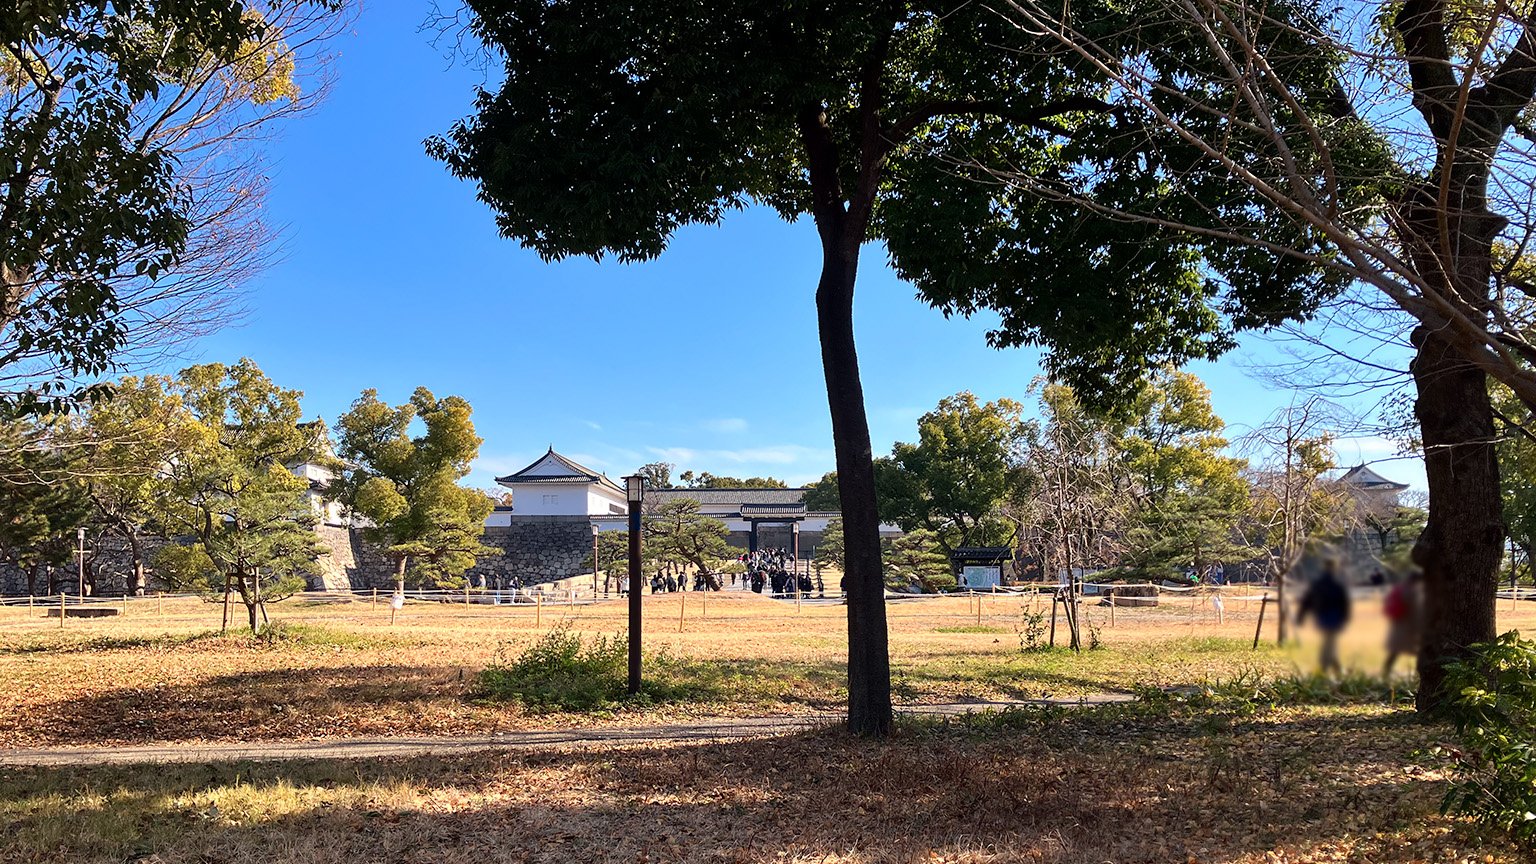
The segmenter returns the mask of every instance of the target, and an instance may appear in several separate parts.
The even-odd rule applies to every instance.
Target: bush
[[[1446,682],[1447,713],[1458,733],[1462,748],[1448,751],[1454,758],[1454,780],[1441,806],[1443,812],[1468,815],[1481,824],[1507,832],[1518,844],[1536,850],[1536,642],[1520,639],[1518,631],[1510,631],[1490,643],[1473,646],[1471,658],[1448,666]]]
[[[491,699],[517,701],[532,711],[590,711],[612,706],[627,694],[627,644],[617,637],[599,636],[586,644],[578,634],[556,629],[546,634],[509,663],[499,658],[478,675],[478,694]]]

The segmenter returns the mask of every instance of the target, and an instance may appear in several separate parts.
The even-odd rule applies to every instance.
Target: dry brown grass
[[[1435,739],[1436,729],[1408,723],[1403,709],[1356,707],[1263,713],[1216,730],[1204,716],[1116,711],[1033,717],[1003,729],[925,728],[883,744],[849,740],[830,730],[774,740],[604,747],[600,749],[343,762],[331,761],[15,771],[0,782],[0,860],[95,862],[657,862],[1062,862],[1391,862],[1516,860],[1512,851],[1434,813],[1442,779],[1414,753]]]
[[[273,606],[275,619],[313,627],[310,639],[271,645],[215,635],[220,607],[194,600],[166,602],[163,617],[152,600],[134,604],[125,619],[70,620],[63,629],[37,609],[0,608],[0,746],[174,741],[300,739],[354,735],[447,734],[580,724],[649,722],[694,716],[824,712],[842,704],[845,645],[843,607],[790,604],[730,592],[702,602],[703,594],[646,597],[646,643],[680,657],[701,659],[721,672],[717,689],[699,701],[612,716],[528,715],[515,705],[485,704],[470,697],[474,674],[502,652],[515,652],[555,626],[589,634],[622,632],[625,610],[619,600],[588,607],[512,608],[411,603],[390,627],[387,606],[293,602]],[[1257,610],[1230,603],[1225,625],[1217,625],[1207,607],[1177,600],[1165,608],[1118,611],[1113,629],[1103,608],[1089,611],[1107,647],[1075,657],[1066,652],[1022,653],[1018,632],[1027,601],[1003,596],[983,599],[980,625],[967,597],[891,605],[891,645],[899,700],[918,703],[977,699],[1067,697],[1146,686],[1179,686],[1251,672],[1286,672],[1311,661],[1308,649],[1249,651]],[[1373,604],[1365,603],[1346,647],[1346,661],[1366,670],[1379,665],[1382,627]],[[1505,627],[1536,624],[1536,608],[1527,608],[1501,622]]]
[[[910,722],[891,743],[851,740],[832,729],[769,740],[604,746],[391,759],[12,769],[0,773],[0,861],[7,862],[624,862],[966,862],[1237,862],[1489,862],[1518,860],[1511,849],[1435,812],[1445,781],[1425,751],[1445,730],[1415,723],[1405,706],[1364,702],[1272,708],[1246,703],[1188,705],[1175,701],[1083,711],[1028,711],[947,724]],[[649,643],[740,673],[738,689],[701,703],[599,716],[528,716],[514,706],[480,704],[466,694],[475,670],[554,626],[603,634],[622,630],[622,605],[545,609],[536,627],[533,609],[410,605],[391,629],[384,607],[283,604],[274,615],[313,628],[275,646],[209,635],[219,608],[194,601],[132,607],[128,619],[58,624],[26,610],[0,609],[0,745],[303,738],[356,734],[451,733],[586,723],[630,724],[702,714],[811,712],[841,701],[842,608],[796,608],[755,597],[712,597],[706,618],[700,602],[673,596],[646,599]],[[1020,600],[988,598],[979,624],[965,598],[891,606],[892,648],[899,688],[913,701],[1087,692],[1287,672],[1310,661],[1308,649],[1248,651],[1256,611],[1230,607],[1224,626],[1186,605],[1119,612],[1115,628],[1095,609],[1107,648],[1081,655],[1019,651]],[[1382,627],[1372,604],[1363,604],[1345,656],[1358,669],[1377,667]],[[1504,627],[1536,625],[1536,609],[1503,616]]]

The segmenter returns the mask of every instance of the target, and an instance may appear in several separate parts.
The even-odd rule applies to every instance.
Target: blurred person
[[[1388,621],[1387,654],[1383,675],[1389,680],[1398,655],[1414,655],[1418,652],[1422,629],[1423,596],[1421,571],[1413,570],[1406,578],[1392,587],[1385,596],[1383,603],[1384,614]]]
[[[1337,574],[1337,562],[1328,559],[1324,565],[1320,574],[1314,579],[1301,599],[1296,621],[1299,626],[1310,613],[1323,638],[1320,660],[1322,671],[1342,674],[1342,667],[1339,661],[1337,650],[1338,635],[1350,620],[1351,603],[1348,591]]]

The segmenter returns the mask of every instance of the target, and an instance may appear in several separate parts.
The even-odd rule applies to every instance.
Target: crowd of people
[[[774,596],[810,595],[814,589],[818,594],[824,593],[824,586],[816,584],[808,574],[800,573],[793,555],[785,548],[762,549],[740,556],[740,561],[745,565],[747,585],[754,593],[763,594],[766,588]]]

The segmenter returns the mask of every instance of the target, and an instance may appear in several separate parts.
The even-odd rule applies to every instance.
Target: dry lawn
[[[123,618],[69,619],[63,629],[39,609],[0,607],[0,746],[302,739],[363,735],[476,733],[601,723],[629,724],[707,715],[822,714],[844,702],[844,607],[789,603],[727,591],[716,595],[666,595],[645,598],[646,645],[675,657],[699,660],[697,698],[684,703],[598,715],[530,715],[515,705],[485,703],[471,692],[476,672],[499,656],[510,657],[552,628],[609,635],[623,632],[626,606],[617,600],[590,606],[502,607],[412,602],[391,623],[386,604],[290,601],[273,606],[274,620],[300,625],[294,638],[271,645],[217,633],[219,606],[195,600],[135,602]],[[888,608],[898,702],[921,703],[1056,697],[1190,685],[1242,675],[1284,673],[1309,666],[1310,648],[1274,649],[1272,613],[1260,651],[1250,650],[1258,604],[1231,603],[1221,626],[1206,603],[1179,599],[1159,608],[1118,610],[1113,628],[1104,608],[1090,608],[1087,619],[1098,628],[1103,647],[1077,656],[1063,650],[1027,653],[1019,649],[1030,600],[1002,595],[981,600],[980,619],[969,597],[898,602]],[[1384,630],[1375,603],[1365,602],[1345,648],[1346,662],[1362,669],[1377,669]],[[1527,604],[1500,626],[1536,625],[1536,604]]]
[[[1519,860],[1512,849],[1435,814],[1445,781],[1429,751],[1446,730],[1415,723],[1405,703],[1337,696],[1276,708],[1230,687],[1213,703],[1199,695],[1093,710],[1029,709],[946,723],[907,721],[895,741],[879,744],[847,739],[833,728],[782,739],[599,747],[384,760],[20,769],[0,771],[0,861],[137,862],[1081,862],[1477,862]],[[843,610],[727,594],[711,596],[706,613],[699,595],[646,598],[648,644],[700,662],[712,677],[696,702],[591,716],[528,715],[516,706],[483,704],[469,692],[475,673],[502,652],[514,653],[554,626],[594,635],[622,631],[624,605],[529,608],[410,604],[391,627],[386,606],[289,602],[274,607],[275,618],[302,626],[276,645],[216,635],[219,607],[194,601],[136,603],[124,619],[57,622],[25,609],[0,608],[0,746],[274,739],[471,732],[584,724],[632,724],[699,715],[810,713],[836,707],[842,699]],[[965,598],[891,604],[891,640],[900,700],[918,702],[1076,695],[1148,687],[1183,687],[1294,672],[1310,663],[1309,648],[1249,650],[1257,610],[1230,603],[1224,625],[1201,603],[1122,611],[1089,610],[1104,647],[1083,653],[1019,651],[1026,601],[999,597],[975,606]],[[1374,603],[1365,602],[1346,644],[1346,662],[1361,670],[1377,669],[1383,629]],[[1504,614],[1503,627],[1536,626],[1536,608]]]

